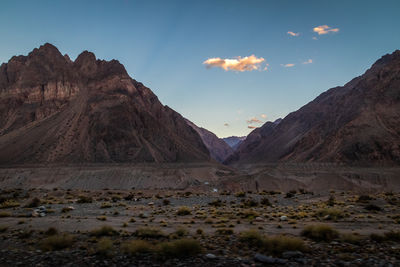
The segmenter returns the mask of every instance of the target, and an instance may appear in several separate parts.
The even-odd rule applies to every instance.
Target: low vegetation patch
[[[41,204],[41,200],[38,198],[36,197],[32,199],[26,206],[26,207],[30,208],[37,207]]]
[[[73,242],[73,237],[69,235],[65,234],[61,235],[55,235],[44,239],[41,243],[41,249],[45,251],[61,250],[72,246]]]
[[[129,254],[133,255],[140,254],[150,253],[154,252],[155,248],[154,247],[150,242],[143,240],[132,240],[122,244],[121,248],[123,252]]]
[[[101,236],[109,236],[118,235],[118,233],[115,229],[110,226],[105,225],[98,229],[92,230],[90,234],[94,236],[100,237]]]
[[[239,241],[245,243],[249,244],[250,246],[258,248],[259,250],[267,252],[274,255],[280,255],[286,251],[302,251],[302,252],[306,251],[306,246],[303,240],[299,238],[282,235],[274,236],[266,236],[262,234],[256,230],[249,230],[242,232],[239,236]]]
[[[329,242],[339,237],[339,235],[338,231],[332,228],[331,226],[323,224],[319,224],[321,225],[310,225],[304,228],[304,229],[301,233],[302,236],[309,238],[315,241],[324,241]]]
[[[20,206],[20,203],[14,200],[10,199],[8,200],[6,200],[0,204],[0,209],[3,209],[16,207]]]
[[[102,238],[97,244],[96,253],[105,256],[109,256],[112,254],[113,250],[113,241],[108,238]]]
[[[184,206],[180,207],[177,211],[176,214],[180,216],[190,215],[191,213],[191,209],[189,207]]]
[[[11,217],[12,214],[10,212],[6,212],[2,211],[4,212],[0,212],[0,218],[9,217]]]
[[[165,235],[161,230],[157,228],[146,227],[144,228],[140,228],[135,231],[135,235],[138,237],[145,238],[157,238],[164,237]]]
[[[316,217],[320,217],[324,219],[332,220],[336,220],[341,219],[345,217],[345,213],[342,210],[333,208],[324,208],[326,209],[321,209],[316,212],[315,215]]]
[[[196,240],[192,239],[182,239],[173,241],[169,242],[165,242],[161,243],[157,246],[157,253],[165,257],[172,258],[181,258],[193,256],[200,254],[202,250],[200,243]]]
[[[87,203],[91,203],[93,202],[93,198],[89,196],[80,195],[78,198],[79,199],[75,202],[80,204]]]

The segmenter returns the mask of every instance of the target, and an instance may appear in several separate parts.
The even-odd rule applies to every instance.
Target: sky
[[[312,100],[327,89],[341,85],[362,74],[379,58],[400,48],[400,0],[307,1],[288,0],[264,1],[249,0],[177,1],[139,1],[121,0],[109,1],[55,0],[41,1],[2,0],[0,4],[0,63],[6,62],[14,55],[25,55],[46,42],[52,43],[64,54],[68,54],[73,60],[84,50],[93,51],[98,59],[117,59],[123,64],[132,78],[143,83],[157,95],[163,104],[172,108],[199,126],[208,129],[220,137],[247,135],[251,131],[265,122],[284,117]]]

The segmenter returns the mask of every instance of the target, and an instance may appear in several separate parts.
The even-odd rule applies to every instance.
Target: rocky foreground
[[[188,191],[97,190],[93,191],[54,189],[48,190],[44,189],[20,190],[16,189],[2,190],[0,196],[0,262],[1,266],[164,266],[260,266],[264,265],[289,266],[400,266],[400,194],[390,192],[365,195],[331,191],[328,197],[304,190],[284,192],[273,191],[196,193]]]

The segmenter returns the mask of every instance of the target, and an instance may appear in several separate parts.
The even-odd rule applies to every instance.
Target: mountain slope
[[[187,124],[191,126],[200,136],[203,141],[203,142],[209,151],[211,157],[220,162],[223,162],[227,157],[233,153],[233,149],[221,139],[219,138],[213,133],[203,128],[199,127],[190,121],[186,119]]]
[[[239,146],[246,138],[246,136],[229,136],[231,137],[221,138],[234,150],[236,150]]]
[[[115,60],[109,61],[97,60],[94,54],[84,50],[73,63],[67,55],[63,57],[56,47],[50,44],[46,44],[34,50],[27,56],[12,57],[7,64],[2,64],[0,68],[0,164],[45,163],[119,162],[157,162],[202,161],[209,160],[209,153],[198,134],[188,126],[182,116],[168,107],[162,105],[150,89],[129,77],[123,65]]]
[[[315,99],[295,112],[289,114],[277,125],[265,124],[259,129],[254,130],[240,146],[238,150],[225,163],[244,163],[288,161],[308,162],[313,161],[327,162],[400,164],[400,51],[396,50],[393,54],[383,56],[368,70],[361,76],[354,79],[342,87],[333,88],[323,93]]]

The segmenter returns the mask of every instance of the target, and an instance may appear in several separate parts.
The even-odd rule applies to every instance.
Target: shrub
[[[327,216],[327,219],[337,220],[345,217],[345,215],[341,210],[332,208],[324,208],[326,209],[321,209],[316,212],[315,215],[318,217],[323,217]]]
[[[244,192],[239,192],[234,195],[237,197],[245,197],[246,195],[246,193]]]
[[[96,217],[96,219],[102,221],[106,221],[107,219],[107,217],[105,216],[100,216]]]
[[[122,244],[121,248],[124,253],[131,254],[131,255],[140,254],[149,253],[154,251],[154,247],[147,241],[143,240],[131,240],[133,241],[124,242],[126,243]]]
[[[144,227],[146,228],[140,228],[136,230],[135,235],[142,238],[157,238],[164,237],[165,235],[160,229],[156,228]]]
[[[107,202],[105,202],[101,204],[100,208],[103,208],[101,209],[106,208],[111,208],[112,207],[111,203]]]
[[[292,198],[296,195],[297,191],[296,190],[292,190],[288,192],[287,192],[285,196],[285,198]]]
[[[264,236],[257,230],[250,230],[240,233],[239,237],[239,241],[247,243],[253,246],[262,246],[264,241]]]
[[[62,213],[66,213],[74,209],[71,207],[63,207],[61,211]]]
[[[371,196],[367,195],[361,195],[361,197],[360,195],[356,201],[359,202],[363,203],[367,202],[371,200],[373,200],[373,198]]]
[[[97,254],[104,255],[104,256],[108,256],[112,253],[113,245],[113,241],[108,238],[102,238],[97,244],[97,248],[96,250]]]
[[[306,249],[306,247],[303,240],[299,238],[281,235],[277,236],[269,237],[265,237],[263,244],[263,248],[267,251],[275,255],[279,255],[286,251],[300,251],[304,252]]]
[[[222,206],[222,201],[220,199],[216,199],[218,200],[215,200],[209,203],[207,203],[211,206],[219,207]]]
[[[180,207],[176,213],[177,215],[181,216],[190,215],[191,213],[191,209],[189,207],[183,206],[181,207]]]
[[[187,229],[183,227],[181,227],[177,229],[174,233],[176,236],[181,237],[188,235],[188,233],[189,233]]]
[[[226,228],[219,228],[221,229],[217,229],[216,232],[217,234],[224,235],[232,235],[234,233],[232,229]]]
[[[327,242],[331,241],[339,236],[339,233],[329,225],[319,224],[321,225],[310,225],[305,228],[301,233],[301,235],[316,241],[327,241]]]
[[[86,203],[91,203],[93,202],[93,198],[89,196],[80,195],[78,198],[78,200],[76,202],[81,204]]]
[[[243,203],[245,207],[254,207],[258,206],[258,202],[251,198],[249,199],[248,199]]]
[[[201,246],[198,241],[197,241],[193,239],[179,239],[181,240],[177,240],[169,242],[164,242],[158,245],[157,248],[158,253],[159,253],[163,256],[173,258],[171,257],[180,258],[194,256],[202,252]]]
[[[7,231],[8,227],[9,226],[0,225],[0,233],[3,233]]]
[[[38,198],[36,197],[32,199],[26,206],[26,207],[30,208],[37,207],[41,204],[41,200]]]
[[[168,205],[170,204],[170,200],[166,199],[163,199],[163,205],[167,206]]]
[[[271,206],[271,204],[268,198],[265,197],[260,200],[260,204],[266,206]]]
[[[369,205],[365,206],[365,209],[369,211],[381,211],[382,209],[382,208],[376,205],[372,204],[367,204]]]
[[[110,226],[105,225],[98,229],[92,230],[90,234],[94,236],[100,237],[101,236],[109,236],[118,235],[118,233],[115,229]]]
[[[58,250],[64,249],[70,247],[73,243],[73,238],[70,236],[66,234],[62,235],[54,235],[44,239],[41,243],[41,249],[45,251],[49,251]]]
[[[348,233],[350,234],[343,234],[340,236],[340,240],[347,243],[354,244],[360,244],[362,240],[362,237],[360,235],[352,233]]]
[[[45,231],[44,234],[49,236],[56,235],[58,234],[58,230],[56,228],[52,227],[49,227],[51,228],[47,228],[49,229]]]
[[[0,212],[0,218],[9,217],[11,217],[12,214],[9,212]]]
[[[326,204],[329,206],[334,206],[336,201],[334,196],[332,195],[331,195],[328,200]]]
[[[400,240],[400,231],[391,231],[384,233],[384,235],[386,240],[399,242]]]
[[[14,200],[12,200],[8,199],[10,200],[5,200],[4,202],[0,204],[0,209],[11,208],[20,206],[20,203],[19,203]]]

